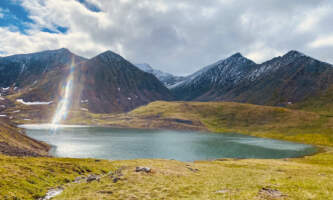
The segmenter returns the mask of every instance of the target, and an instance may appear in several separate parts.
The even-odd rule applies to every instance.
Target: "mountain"
[[[87,60],[88,59],[75,55],[67,49],[63,48],[61,49],[44,51],[35,53],[15,55],[1,58],[0,61],[0,67],[1,71],[0,76],[4,79],[0,79],[0,84],[3,88],[0,91],[0,95],[17,94],[16,99],[22,99],[26,102],[45,101],[56,101],[59,93],[59,88],[61,88],[68,74],[70,65],[79,63]]]
[[[78,63],[74,65],[74,72],[72,102],[72,109],[87,109],[92,112],[99,113],[125,112],[155,100],[171,100],[171,93],[154,75],[142,71],[126,60],[119,55],[109,51],[107,51],[88,60]],[[58,102],[61,94],[65,93],[63,89],[72,68],[68,64],[56,67],[46,72],[44,76],[35,84],[31,85],[20,93],[17,99],[21,99],[25,102]]]
[[[185,80],[170,87],[172,92],[178,100],[215,101],[227,101],[246,102],[255,104],[272,105],[286,105],[302,101],[327,89],[333,84],[333,67],[329,64],[312,58],[296,51],[291,51],[281,57],[277,57],[261,64],[257,64],[245,58],[238,53],[226,59],[206,67],[199,71],[185,78]]]
[[[58,100],[71,70],[70,66],[74,63],[74,84],[73,105],[97,113],[126,112],[140,106],[156,100],[213,101],[227,101],[244,102],[265,105],[288,105],[304,101],[311,97],[324,94],[326,90],[333,87],[333,66],[310,57],[296,51],[291,51],[282,56],[274,58],[261,64],[257,64],[238,53],[210,65],[187,77],[176,77],[152,68],[146,64],[140,64],[135,66],[117,54],[107,51],[89,60],[77,56],[66,49],[60,49],[30,54],[18,55],[0,58],[0,91],[1,95],[15,94],[15,99],[21,99],[25,102],[48,102],[52,101],[54,106]],[[176,83],[167,88],[162,84],[161,79],[165,84]],[[13,102],[4,102],[6,107],[13,106]],[[168,82],[166,77],[173,77],[172,81]]]
[[[333,84],[333,66],[329,64],[310,57],[302,53],[295,51],[291,51],[281,57],[277,57],[258,66],[258,68],[251,72],[242,83],[237,86],[230,94],[226,94],[224,98],[237,101],[269,105],[285,105],[303,101],[310,97],[318,95],[330,88]]]
[[[190,100],[207,101],[211,101],[216,100],[235,87],[244,79],[246,75],[258,66],[252,61],[244,57],[239,53],[237,53],[226,59],[221,60],[211,65],[207,66],[191,75],[187,77],[182,81],[170,87],[171,91],[178,100]]]
[[[6,90],[11,90],[21,88],[30,84],[36,83],[39,79],[49,71],[59,66],[63,66],[69,64],[73,62],[78,63],[86,60],[85,58],[78,56],[70,52],[68,49],[63,48],[56,50],[51,50],[34,53],[16,55],[5,57],[0,57],[0,87],[5,88],[9,88]]]
[[[89,109],[89,111],[100,113],[121,112],[125,112],[155,100],[171,100],[171,95],[168,89],[153,75],[142,71],[119,55],[109,51],[107,51],[85,62],[81,63],[76,66],[77,71],[75,77],[77,77],[77,90],[75,96],[81,96],[81,106]],[[82,91],[78,91],[80,87]]]
[[[169,73],[164,72],[159,70],[153,69],[149,64],[145,63],[140,63],[142,64],[135,64],[135,66],[142,70],[142,71],[153,74],[156,77],[167,87],[175,84],[185,79],[181,76],[175,76]]]

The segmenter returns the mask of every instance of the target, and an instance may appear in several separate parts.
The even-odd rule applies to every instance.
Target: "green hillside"
[[[183,162],[168,160],[155,160],[107,161],[92,159],[81,159],[14,157],[0,155],[0,199],[37,199],[45,195],[48,189],[61,187],[65,190],[54,199],[228,199],[329,199],[333,194],[333,183],[329,180],[333,178],[333,152],[330,146],[333,146],[333,134],[332,119],[328,114],[285,108],[226,102],[170,102],[158,101],[138,108],[128,113],[120,114],[95,114],[80,110],[71,111],[68,123],[77,124],[92,124],[139,128],[166,128],[200,130],[219,132],[234,132],[258,136],[302,142],[321,146],[322,151],[315,155],[292,159],[223,159],[216,161]],[[18,123],[38,123],[43,121],[38,117],[34,118],[37,112],[36,107],[17,104],[5,111]],[[4,141],[11,141],[13,145],[19,145],[31,148],[35,145],[23,135],[19,131],[15,126],[10,125],[6,122],[0,125]],[[76,177],[89,177],[92,173],[102,176],[99,181],[74,183]],[[135,172],[136,166],[146,166],[152,169],[151,173]],[[44,113],[51,109],[47,106],[38,106]],[[31,117],[31,121],[24,121],[25,117]],[[12,140],[12,135],[18,135]],[[15,112],[19,108],[21,112]]]

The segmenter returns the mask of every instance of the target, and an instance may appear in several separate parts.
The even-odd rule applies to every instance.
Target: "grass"
[[[77,124],[94,124],[138,128],[165,128],[182,129],[205,130],[213,132],[235,132],[254,136],[279,139],[317,145],[329,146],[333,146],[333,117],[319,113],[278,107],[263,106],[226,102],[170,102],[158,101],[138,108],[129,113],[123,114],[103,115],[78,112],[72,112],[71,117],[68,123]]]
[[[313,111],[307,109],[303,110],[297,109],[290,109],[286,108],[227,102],[172,102],[158,101],[138,108],[128,113],[118,114],[96,114],[80,110],[72,110],[66,123],[71,124],[86,124],[138,128],[165,128],[180,129],[203,130],[214,132],[235,132],[254,136],[286,140],[310,144],[329,146],[333,146],[333,114]],[[18,104],[14,107],[6,110],[8,116],[12,116],[15,123],[46,123],[50,121],[52,117],[50,114],[54,108],[51,106],[27,106]],[[15,114],[16,109],[21,111]]]
[[[1,119],[0,120],[0,143],[7,148],[15,148],[15,151],[25,151],[29,154],[33,153],[35,154],[42,155],[46,155],[48,154],[49,146],[46,144],[37,141],[28,137],[23,134],[20,133],[20,131],[24,132],[23,131],[19,129],[11,122],[7,120]],[[0,153],[2,150],[4,149],[0,149]]]
[[[223,159],[219,161],[200,161],[189,163],[170,160],[157,160],[101,161],[97,162],[93,159],[32,158],[9,157],[0,155],[0,199],[36,199],[44,195],[49,188],[64,185],[65,191],[54,199],[155,199],[273,199],[271,195],[261,192],[262,188],[269,188],[280,192],[285,195],[277,199],[331,199],[333,195],[333,149],[333,121],[329,112],[308,109],[302,110],[224,102],[168,102],[158,101],[125,114],[95,114],[79,110],[71,111],[68,123],[77,124],[93,124],[140,128],[166,128],[204,130],[216,132],[235,132],[257,136],[288,140],[323,146],[324,151],[315,155],[291,159],[244,159],[240,160],[232,159]],[[102,174],[121,169],[122,177],[118,174],[103,177],[100,182],[95,181],[90,183],[70,183],[75,177],[94,173]],[[12,114],[16,122],[24,122],[22,118],[32,114],[33,107],[20,107],[23,111],[18,114]],[[135,173],[135,166],[146,166],[152,168],[152,173]],[[121,178],[117,183],[112,182],[115,176]],[[12,108],[7,112],[11,112],[17,108]],[[37,119],[32,122],[41,122]]]
[[[177,161],[159,160],[148,160],[116,161],[111,163],[116,166],[123,169],[121,179],[116,183],[112,182],[112,177],[105,177],[99,182],[77,184],[65,189],[64,193],[54,199],[167,199],[274,199],[269,196],[264,196],[259,192],[263,188],[268,188],[277,190],[287,196],[277,199],[330,199],[333,195],[333,183],[330,181],[333,177],[333,157],[331,153],[327,153],[308,158],[298,159],[272,160],[260,160],[256,159],[213,161],[200,161],[192,163],[186,163]],[[152,173],[148,174],[135,172],[135,166],[148,166],[152,168]],[[197,172],[192,171],[188,168],[197,169]],[[323,159],[327,162],[322,163]]]
[[[259,193],[263,187],[277,190],[286,196],[277,199],[330,199],[333,195],[333,154],[330,150],[326,152],[302,158],[270,160],[260,159],[244,159],[240,160],[230,159],[215,161],[182,162],[171,160],[150,160],[108,161],[88,159],[48,158],[10,157],[0,155],[0,199],[37,199],[43,196],[48,189],[60,186],[64,187],[65,191],[54,199],[78,200],[113,199],[245,199],[274,199]],[[92,174],[106,174],[112,170],[113,175],[106,176],[99,181],[76,183],[71,182],[77,177]],[[153,173],[135,172],[135,166],[144,166],[151,167]],[[117,182],[112,181],[116,176],[121,179]]]
[[[149,116],[159,115],[163,118],[169,118],[198,121],[197,124],[201,124],[208,130],[214,132],[234,132],[256,136],[287,140],[318,145],[333,146],[333,119],[313,112],[276,107],[264,106],[226,102],[209,102],[205,103],[197,102],[154,102],[144,107],[138,108],[128,115],[139,116],[149,118]]]
[[[77,177],[95,173],[96,174],[103,174],[115,169],[115,167],[108,161],[97,161],[93,159],[76,159],[54,158],[49,158],[13,157],[5,156],[0,154],[0,199],[37,199],[44,196],[48,189],[56,187],[72,181]]]
[[[305,101],[298,103],[294,105],[288,106],[291,108],[296,109],[305,110],[322,114],[323,115],[333,117],[333,86],[327,89],[327,90],[316,96],[310,97]]]

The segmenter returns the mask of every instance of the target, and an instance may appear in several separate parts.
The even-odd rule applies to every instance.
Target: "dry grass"
[[[235,160],[229,159],[221,161],[204,161],[189,163],[167,160],[156,160],[106,161],[97,162],[87,159],[28,158],[21,158],[0,156],[0,198],[5,199],[28,199],[37,198],[45,194],[47,189],[69,182],[81,174],[102,173],[121,168],[123,176],[114,184],[112,175],[102,178],[100,182],[83,183],[66,185],[65,190],[57,199],[186,199],[274,199],[261,191],[262,187],[276,190],[285,195],[277,199],[331,199],[333,195],[333,151],[327,147],[325,152],[303,158],[272,160],[253,159]],[[110,125],[124,127],[147,128],[158,128],[169,127],[179,129],[187,128],[208,130],[216,132],[235,132],[263,137],[268,137],[328,146],[333,146],[333,124],[332,118],[322,113],[256,105],[222,102],[199,103],[195,102],[155,102],[125,114],[106,115],[94,114],[78,110],[72,111],[69,123]],[[153,172],[148,174],[134,172],[135,166],[145,166],[153,168]],[[30,114],[25,111],[14,117],[17,121],[22,120],[21,115]],[[34,108],[24,108],[28,110]]]
[[[268,188],[277,190],[284,195],[276,199],[330,199],[333,195],[333,183],[330,181],[333,177],[333,155],[328,153],[317,155],[313,157],[300,159],[278,160],[260,160],[256,159],[242,160],[208,161],[203,161],[192,163],[164,160],[148,160],[116,161],[111,163],[116,166],[123,169],[121,179],[114,184],[112,176],[103,178],[100,182],[84,183],[73,185],[65,189],[64,193],[54,199],[147,199],[247,199],[270,199],[269,196],[264,197],[259,191],[263,188]],[[135,166],[147,166],[152,168],[152,173],[135,172]],[[317,160],[329,159],[324,165]],[[199,170],[197,171],[190,170],[190,168]]]
[[[68,123],[85,124],[94,124],[138,128],[166,128],[181,129],[208,130],[214,132],[234,132],[262,137],[281,139],[317,145],[333,146],[333,130],[332,119],[328,116],[313,112],[276,107],[264,106],[226,102],[168,102],[158,101],[138,108],[126,114],[106,115],[91,114],[87,112],[83,114],[79,112],[70,119]]]
[[[46,155],[48,154],[49,146],[46,144],[37,141],[28,137],[23,134],[23,130],[18,129],[14,124],[7,120],[0,119],[0,142],[1,142],[7,145],[6,146],[18,148],[24,151],[27,151],[35,153],[41,155]]]

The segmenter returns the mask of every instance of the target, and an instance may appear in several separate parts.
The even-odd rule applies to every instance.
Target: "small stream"
[[[41,198],[41,200],[49,200],[58,195],[62,193],[64,189],[62,188],[53,188],[55,189],[51,189],[49,190],[44,198]]]

